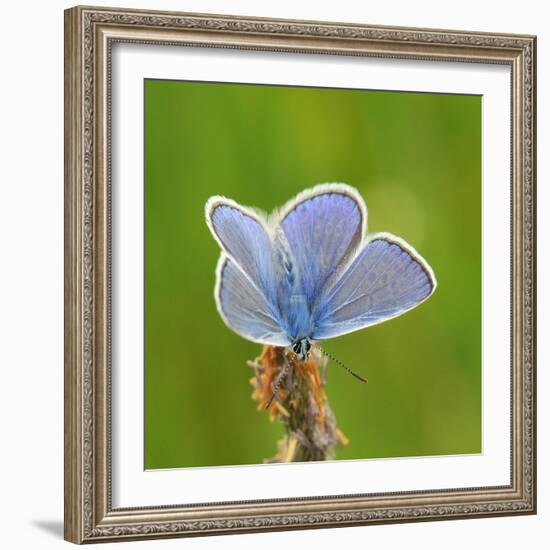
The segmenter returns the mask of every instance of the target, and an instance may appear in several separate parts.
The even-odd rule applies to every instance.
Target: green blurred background
[[[438,280],[438,289],[426,303],[392,321],[326,342],[325,347],[348,366],[367,376],[370,383],[363,385],[335,365],[330,365],[327,392],[340,428],[351,442],[336,452],[338,459],[477,453],[481,452],[481,97],[473,96],[147,80],[145,84],[146,318],[145,465],[147,469],[260,463],[274,454],[283,429],[276,423],[270,423],[266,412],[257,412],[249,380],[252,373],[245,363],[259,354],[262,347],[239,337],[225,326],[216,310],[213,291],[219,249],[204,223],[204,202],[215,193],[270,212],[303,189],[322,182],[345,182],[356,187],[367,202],[369,231],[390,231],[411,243],[430,263]]]

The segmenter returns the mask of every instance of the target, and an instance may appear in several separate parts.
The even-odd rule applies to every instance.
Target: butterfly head
[[[295,341],[290,346],[292,351],[298,356],[299,360],[303,362],[307,360],[310,354],[311,345],[311,341],[307,338],[303,338]]]

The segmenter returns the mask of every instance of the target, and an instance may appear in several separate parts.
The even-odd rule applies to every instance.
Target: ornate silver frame
[[[397,522],[536,513],[535,373],[536,327],[536,282],[535,89],[536,37],[528,36],[371,26],[102,8],[76,7],[65,11],[65,536],[74,543],[344,526]],[[512,72],[512,229],[512,452],[510,485],[497,487],[258,501],[204,505],[113,509],[111,502],[110,434],[110,170],[110,51],[116,41],[345,55],[389,57],[505,64]]]

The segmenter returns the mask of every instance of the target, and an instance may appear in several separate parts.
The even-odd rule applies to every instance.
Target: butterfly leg
[[[290,367],[287,371],[286,380],[286,386],[289,392],[291,393],[293,392],[294,384],[294,369]]]
[[[282,382],[285,377],[293,365],[287,356],[287,361],[283,368],[277,376],[273,383],[271,385],[272,390],[272,394],[268,402],[265,407],[265,410],[269,408],[276,397],[278,401],[278,392]]]

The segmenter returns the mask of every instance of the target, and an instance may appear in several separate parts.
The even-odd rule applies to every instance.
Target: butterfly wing
[[[312,339],[325,339],[352,332],[381,322],[402,314],[416,306],[428,298],[436,288],[435,276],[426,261],[409,245],[402,240],[390,234],[375,234],[366,243],[361,251],[335,284],[325,290],[314,307],[314,328]]]
[[[278,221],[286,236],[301,283],[303,292],[309,304],[314,302],[331,279],[337,277],[339,268],[345,267],[355,254],[365,232],[367,212],[363,200],[353,188],[343,184],[323,184],[301,193],[281,210]]]
[[[219,313],[226,324],[241,336],[251,341],[278,346],[287,346],[290,342],[281,326],[273,264],[271,241],[263,220],[260,216],[230,200],[223,197],[215,196],[206,203],[206,221],[214,237],[223,250],[216,271],[215,298]]]
[[[231,200],[220,196],[210,198],[206,205],[206,222],[216,240],[228,256],[236,263],[259,290],[264,293],[266,299],[274,306],[277,302],[272,254],[271,241],[264,222],[260,217],[252,211],[243,207]]]
[[[267,300],[263,294],[234,260],[222,252],[216,271],[215,299],[218,311],[227,326],[244,338],[255,342],[277,346],[287,346],[291,343],[281,328],[278,313]]]

